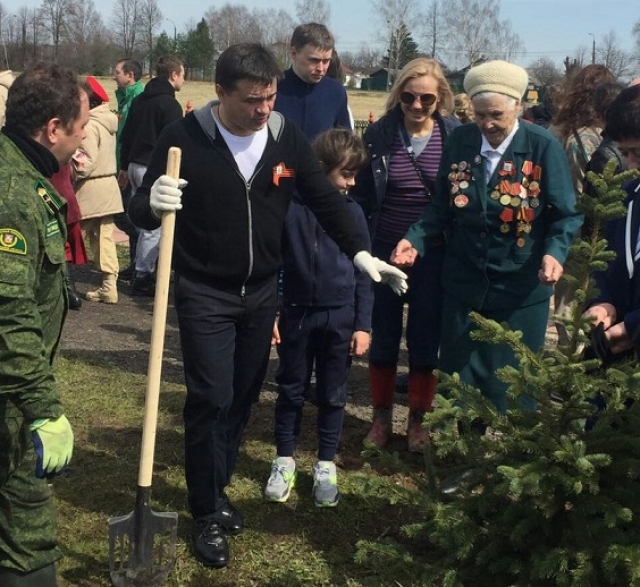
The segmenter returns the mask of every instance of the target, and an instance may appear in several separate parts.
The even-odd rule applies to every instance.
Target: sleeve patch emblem
[[[13,253],[15,254],[26,255],[27,251],[27,244],[23,235],[19,232],[10,228],[0,228],[0,252]]]

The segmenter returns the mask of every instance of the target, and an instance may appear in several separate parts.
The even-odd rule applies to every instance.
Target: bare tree
[[[578,68],[582,69],[586,64],[590,62],[591,50],[585,45],[579,45],[574,51],[573,56],[573,60],[576,64]]]
[[[635,38],[635,58],[640,61],[640,18],[633,26],[632,33]]]
[[[381,34],[380,40],[384,42],[388,48],[388,81],[389,85],[393,82],[397,74],[401,51],[404,44],[407,31],[407,23],[418,21],[418,5],[416,0],[371,0],[379,25],[378,29]]]
[[[111,22],[115,42],[124,52],[124,56],[128,57],[132,57],[139,36],[141,0],[114,0]]]
[[[446,48],[441,51],[449,65],[464,66],[471,64],[481,58],[508,58],[513,60],[515,56],[524,52],[524,44],[519,36],[511,31],[515,29],[509,21],[500,20],[500,0],[441,0],[441,9],[445,25],[446,43]]]
[[[623,78],[632,75],[634,71],[635,60],[632,54],[625,51],[621,48],[615,31],[612,29],[601,39],[600,46],[597,52],[598,62],[605,66],[618,78]]]
[[[222,51],[231,45],[240,42],[254,42],[261,38],[261,28],[260,24],[255,17],[245,6],[238,4],[231,4],[227,3],[219,9],[211,7],[205,14],[205,19],[209,28],[214,44],[216,50]]]
[[[144,53],[152,57],[156,30],[161,26],[163,20],[163,16],[161,11],[157,4],[157,0],[140,0],[139,13],[140,46],[144,49]],[[150,61],[150,71],[153,71],[153,65]]]
[[[92,41],[94,37],[102,28],[102,22],[100,14],[97,11],[93,0],[74,0],[72,9],[67,16],[66,21],[66,39],[72,52],[70,63],[71,66],[78,71],[83,72],[91,71],[92,59]]]
[[[74,8],[72,4],[71,0],[43,0],[40,9],[40,17],[43,28],[49,33],[52,47],[53,49],[52,60],[57,63],[59,58],[60,43],[64,39],[66,32],[66,23],[68,16]]]
[[[381,66],[382,58],[382,52],[379,50],[365,43],[363,43],[354,57],[354,67],[366,71],[371,71]]]
[[[529,65],[528,71],[533,78],[542,86],[547,86],[562,82],[563,80],[563,74],[551,59],[546,57],[542,57]]]
[[[264,9],[254,9],[253,14],[255,21],[259,23],[261,32],[260,38],[260,42],[271,49],[282,68],[288,68],[290,64],[290,40],[295,24],[293,17],[284,9],[276,11]]]
[[[329,28],[331,13],[330,5],[327,0],[296,0],[295,7],[296,17],[300,23],[305,23],[314,22],[323,24]]]
[[[438,58],[440,49],[444,46],[443,44],[445,36],[445,25],[441,11],[441,3],[437,0],[433,0],[428,7],[423,19],[422,36],[425,39],[426,49],[431,57]]]
[[[6,29],[8,28],[6,25],[7,17],[9,16],[4,5],[0,2],[0,43],[2,46],[3,51],[2,58],[0,62],[1,63],[5,62],[0,67],[4,67],[6,64],[6,69],[10,69],[9,63],[9,59],[7,51],[6,36]]]

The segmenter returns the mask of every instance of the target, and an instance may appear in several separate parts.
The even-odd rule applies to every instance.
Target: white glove
[[[380,282],[388,284],[397,295],[401,295],[408,290],[407,275],[399,269],[373,256],[368,251],[360,251],[355,256],[353,260],[354,265],[362,272],[370,276],[373,281]]]
[[[156,216],[161,217],[163,212],[174,211],[182,209],[181,199],[182,195],[182,189],[188,183],[184,180],[177,180],[167,175],[161,175],[154,183],[151,188],[150,195],[150,206],[152,211]]]

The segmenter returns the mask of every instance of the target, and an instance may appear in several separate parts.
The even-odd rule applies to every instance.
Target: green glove
[[[50,477],[62,471],[70,460],[72,455],[74,438],[71,426],[66,416],[63,415],[55,419],[43,419],[32,422],[29,427],[32,432],[35,452],[37,456],[36,471],[36,478]]]

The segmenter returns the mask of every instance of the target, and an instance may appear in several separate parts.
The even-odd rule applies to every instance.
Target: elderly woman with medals
[[[370,155],[370,161],[357,178],[352,195],[363,207],[368,218],[372,237],[372,250],[381,258],[388,259],[397,242],[430,203],[435,186],[435,181],[445,141],[450,132],[460,124],[456,119],[443,116],[441,112],[453,110],[453,94],[439,64],[433,59],[419,58],[411,61],[400,71],[387,100],[385,115],[368,127],[363,139]],[[422,451],[429,438],[428,432],[421,426],[424,413],[430,409],[436,386],[436,378],[433,372],[438,360],[442,294],[439,276],[444,254],[444,238],[442,234],[430,241],[421,259],[409,272],[409,291],[401,298],[374,285],[374,304],[372,316],[372,341],[369,353],[370,392],[374,411],[372,426],[364,442],[368,446],[383,447],[389,439],[396,381],[396,371],[403,328],[403,309],[407,305],[406,343],[409,357],[407,442],[409,451]]]
[[[497,378],[496,369],[516,362],[513,352],[507,344],[492,344],[471,339],[470,332],[476,327],[468,315],[473,311],[523,333],[523,342],[536,352],[544,345],[550,298],[554,285],[562,275],[568,249],[583,220],[575,209],[575,196],[566,158],[559,142],[545,129],[518,119],[528,82],[527,72],[517,65],[503,61],[489,61],[470,69],[464,80],[465,90],[472,100],[476,124],[454,129],[445,145],[432,204],[398,244],[391,261],[401,266],[410,266],[443,231],[448,234],[442,275],[444,296],[440,356],[440,369],[448,373],[459,373],[463,381],[476,387],[503,413],[507,407],[506,384]],[[534,407],[531,398],[520,398],[525,406]]]

